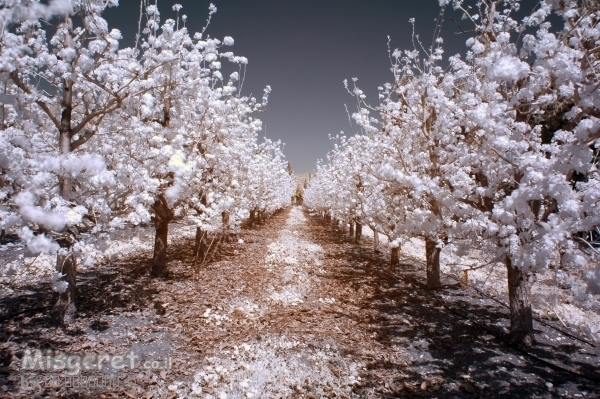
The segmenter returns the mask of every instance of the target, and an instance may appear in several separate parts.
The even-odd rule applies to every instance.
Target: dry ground
[[[508,324],[506,309],[472,291],[462,289],[452,280],[445,281],[445,288],[436,294],[423,289],[424,267],[418,259],[402,259],[400,267],[390,268],[381,253],[374,253],[368,242],[358,245],[316,217],[294,207],[276,215],[264,225],[245,230],[233,242],[223,246],[216,258],[196,274],[191,268],[192,250],[190,240],[175,240],[168,256],[173,275],[168,281],[148,278],[150,258],[132,257],[80,277],[79,313],[75,323],[67,329],[48,328],[49,287],[37,285],[26,287],[0,299],[0,397],[13,398],[63,397],[68,398],[212,398],[429,397],[446,398],[517,397],[534,398],[567,397],[600,397],[599,349],[536,322],[537,345],[526,354],[505,344]],[[122,354],[132,351],[140,358],[134,369],[84,371],[83,376],[112,375],[129,377],[126,386],[106,388],[22,387],[22,381],[63,374],[67,371],[33,371],[21,369],[25,349],[48,349],[71,354],[105,353]],[[143,369],[141,362],[171,358],[173,367]]]

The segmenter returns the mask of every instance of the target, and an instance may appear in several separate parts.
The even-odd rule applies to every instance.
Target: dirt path
[[[51,302],[46,287],[32,287],[3,300],[25,312],[12,318],[0,328],[5,381],[0,387],[6,397],[130,397],[135,398],[200,397],[213,398],[326,397],[349,397],[360,382],[361,365],[339,349],[340,343],[352,340],[358,344],[366,338],[366,334],[357,330],[350,333],[354,322],[345,318],[330,290],[323,267],[324,250],[311,241],[307,221],[300,207],[295,207],[277,215],[265,225],[243,231],[236,241],[222,247],[217,258],[196,274],[189,268],[192,262],[191,243],[176,239],[169,253],[169,262],[173,277],[167,281],[147,278],[149,258],[127,259],[97,274],[81,276],[79,314],[74,324],[65,330],[48,328],[48,316],[43,312],[29,314],[26,299],[33,295],[37,304]],[[24,350],[37,348],[70,354],[136,355],[133,368],[126,367],[118,372],[104,364],[100,370],[82,370],[81,375],[92,379],[98,374],[120,377],[121,386],[108,388],[48,387],[37,382],[68,375],[68,370],[22,370]],[[155,361],[157,368],[147,369],[142,364]],[[168,368],[158,363],[168,359]]]
[[[404,258],[401,267],[391,270],[382,255],[365,246],[357,246],[317,218],[309,216],[296,206],[256,228],[244,230],[237,240],[224,246],[216,259],[195,275],[191,269],[192,253],[189,240],[176,240],[169,254],[173,277],[167,281],[147,278],[149,259],[129,259],[100,274],[82,276],[80,314],[73,326],[65,330],[49,329],[45,312],[16,316],[0,327],[1,347],[0,397],[139,398],[276,398],[367,397],[446,397],[451,398],[508,397],[599,397],[600,389],[593,382],[532,359],[506,346],[501,340],[507,325],[505,309],[451,285],[435,296],[421,288],[423,266],[414,260]],[[117,371],[105,365],[101,370],[82,371],[81,376],[108,375],[122,377],[120,386],[107,388],[23,387],[22,380],[65,375],[67,371],[20,370],[25,349],[50,349],[72,354],[136,354],[135,366]],[[556,332],[536,325],[541,341],[532,353],[579,373],[598,378],[598,350],[567,338],[555,339]],[[33,288],[4,300],[22,304],[33,295],[39,301],[50,301]]]

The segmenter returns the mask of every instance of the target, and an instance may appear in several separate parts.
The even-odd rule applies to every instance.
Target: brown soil
[[[265,296],[274,285],[274,276],[263,267],[269,244],[276,240],[285,224],[289,211],[277,214],[263,225],[245,230],[230,243],[223,244],[215,258],[196,274],[192,269],[194,243],[175,239],[167,255],[172,276],[166,280],[149,278],[151,257],[128,259],[97,272],[79,276],[79,305],[76,321],[66,329],[49,328],[50,291],[48,286],[27,287],[0,301],[0,397],[13,398],[61,397],[66,398],[174,398],[179,395],[171,388],[175,382],[191,385],[196,372],[204,368],[211,356],[223,356],[242,343],[255,344],[268,337],[282,336],[315,349],[335,347],[343,358],[363,365],[359,370],[360,380],[347,395],[335,390],[316,391],[306,387],[295,387],[292,394],[282,394],[274,397],[432,397],[443,398],[520,397],[529,398],[564,397],[600,397],[599,351],[597,347],[569,338],[546,326],[535,323],[537,344],[525,352],[505,344],[508,322],[506,309],[445,279],[442,291],[430,292],[424,288],[425,268],[417,259],[402,259],[399,267],[391,268],[381,253],[374,253],[368,241],[359,246],[350,243],[350,239],[321,220],[306,214],[308,221],[297,229],[300,236],[322,246],[322,265],[311,273],[314,283],[302,303],[292,306],[266,305]],[[70,387],[25,389],[21,385],[22,378],[32,379],[47,374],[19,369],[26,348],[48,349],[70,353],[124,353],[132,348],[144,359],[173,358],[172,368],[165,370],[132,370],[133,385],[101,391]],[[249,299],[261,306],[255,313],[250,314],[226,306]],[[332,363],[327,366],[337,376],[343,373]],[[203,393],[217,397],[218,392],[206,387]],[[212,318],[206,313],[209,308],[219,317]]]

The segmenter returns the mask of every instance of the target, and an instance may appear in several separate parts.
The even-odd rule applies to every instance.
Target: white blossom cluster
[[[251,115],[264,110],[270,89],[267,85],[262,101],[242,96],[240,90],[247,60],[227,50],[234,42],[231,37],[219,40],[198,32],[191,36],[185,26],[186,16],[179,17],[180,5],[176,5],[177,20],[167,19],[162,25],[156,4],[145,6],[141,28],[135,47],[119,48],[120,32],[110,28],[101,15],[105,8],[118,5],[116,1],[93,0],[57,1],[50,2],[11,0],[2,2],[0,13],[0,75],[3,83],[0,92],[0,230],[17,232],[32,253],[55,253],[59,247],[56,240],[70,230],[83,246],[101,239],[108,230],[147,223],[159,215],[157,204],[169,210],[171,218],[181,219],[208,232],[237,230],[252,210],[268,213],[288,205],[295,190],[295,182],[287,170],[280,142],[257,141],[262,122]],[[58,26],[48,30],[46,24],[55,15]],[[209,20],[217,7],[210,5]],[[226,68],[232,69],[229,77],[223,75]]]
[[[451,6],[462,11],[466,20],[474,25],[465,56],[456,55],[449,58],[447,67],[441,62],[443,54],[441,37],[428,50],[414,37],[416,49],[390,51],[394,81],[379,87],[379,107],[366,105],[364,93],[354,83],[345,85],[359,102],[359,109],[351,116],[363,132],[350,138],[339,136],[326,164],[317,164],[317,173],[304,192],[305,205],[347,223],[355,219],[388,236],[392,248],[413,237],[424,237],[457,256],[464,255],[475,246],[483,249],[497,261],[509,259],[511,265],[526,273],[543,272],[551,265],[587,270],[589,294],[599,294],[597,251],[588,233],[600,224],[600,177],[598,166],[600,143],[600,8],[597,2],[544,0],[522,21],[514,17],[520,6],[519,0],[485,1],[470,9],[461,1],[441,1],[441,6]],[[550,20],[563,22],[561,26],[551,24]]]
[[[289,396],[311,394],[321,397],[328,395],[348,396],[356,385],[360,383],[359,370],[363,365],[344,359],[337,349],[326,344],[321,348],[312,348],[305,343],[282,336],[267,336],[260,341],[244,343],[234,346],[206,359],[208,363],[203,370],[196,373],[190,390],[184,383],[173,385],[172,390],[184,396],[214,398],[251,398]]]
[[[231,320],[229,316],[225,314],[221,314],[217,311],[213,311],[211,308],[207,308],[203,314],[202,316],[204,319],[204,323],[210,325],[220,326],[223,323],[225,323]]]

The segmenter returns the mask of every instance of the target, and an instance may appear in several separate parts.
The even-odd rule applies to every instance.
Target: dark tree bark
[[[54,304],[51,313],[51,321],[54,326],[61,326],[69,324],[72,322],[75,315],[76,309],[75,303],[76,299],[76,261],[74,256],[71,252],[65,255],[57,254],[56,270],[64,275],[60,280],[68,283],[66,291],[61,293],[56,292],[54,295]]]
[[[359,243],[360,243],[362,236],[362,224],[358,222],[356,222],[356,226],[355,233],[354,242],[358,244]]]
[[[62,293],[55,293],[53,307],[51,313],[51,321],[53,325],[58,326],[66,325],[71,323],[74,317],[76,310],[76,277],[77,271],[75,258],[71,252],[65,255],[57,255],[55,270],[63,274],[59,281],[68,283],[66,291]],[[69,154],[72,150],[72,143],[73,132],[71,124],[73,108],[72,105],[72,98],[73,82],[64,79],[62,90],[63,88],[61,103],[61,116],[59,128],[59,151],[61,155]],[[68,201],[71,199],[73,190],[71,177],[65,174],[59,175],[59,193],[62,198]],[[64,248],[69,249],[74,242],[75,238],[67,233],[65,240],[59,239],[59,244]]]
[[[531,305],[529,293],[529,283],[524,272],[512,265],[512,260],[508,254],[504,261],[507,269],[510,315],[510,338],[513,343],[521,345],[529,346],[533,344],[534,337]]]
[[[231,242],[232,238],[232,235],[229,229],[230,214],[227,212],[222,212],[222,226],[223,224],[222,238],[224,242]],[[262,218],[261,213],[259,210],[259,220]]]
[[[165,197],[161,193],[158,197],[153,206],[153,209],[155,213],[154,217],[155,233],[155,243],[151,275],[155,277],[167,277],[168,273],[166,257],[168,242],[168,234],[169,222],[175,217],[169,207]]]
[[[427,279],[427,289],[437,289],[441,288],[440,271],[440,266],[439,259],[441,250],[438,246],[436,241],[427,237],[426,242],[426,257]]]
[[[155,223],[155,242],[153,259],[151,275],[155,277],[166,277],[168,273],[166,261],[166,254],[168,242],[168,229],[169,221],[160,218],[156,218]]]
[[[256,212],[254,209],[250,211],[249,226],[252,227],[253,227],[256,222]]]
[[[350,221],[349,228],[349,236],[352,237],[354,236],[354,222],[352,221]]]
[[[202,228],[198,227],[196,227],[196,237],[194,241],[194,256],[199,257],[200,257],[204,256],[203,252],[206,248],[207,243],[206,240],[206,232],[202,231]]]
[[[391,248],[391,254],[390,265],[393,266],[397,266],[399,262],[400,245],[399,247]]]
[[[378,231],[374,229],[372,229],[374,237],[373,238],[373,250],[376,252],[378,252],[379,240]]]
[[[230,217],[229,213],[224,211],[223,213],[222,211],[222,220],[223,228],[227,228],[225,227],[228,226],[230,218]]]
[[[72,150],[71,145],[73,134],[71,123],[73,107],[72,106],[72,98],[73,82],[65,80],[63,84],[63,95],[61,103],[61,107],[62,111],[59,132],[59,150],[61,155],[69,154]],[[70,177],[66,174],[59,175],[59,190],[61,197],[67,201],[71,199],[72,191],[72,182]]]

